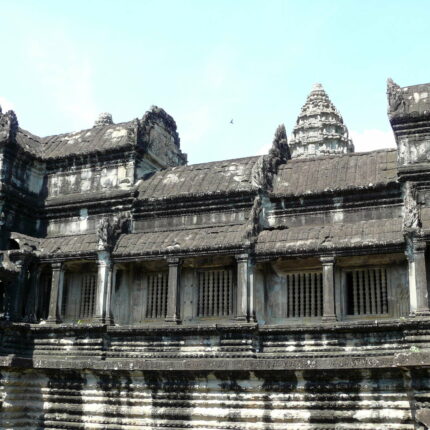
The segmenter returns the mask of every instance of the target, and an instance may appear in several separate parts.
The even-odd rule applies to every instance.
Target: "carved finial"
[[[19,127],[17,117],[14,111],[10,110],[0,116],[0,141],[8,140],[12,142],[15,138]]]
[[[110,251],[114,248],[117,240],[121,234],[126,232],[128,225],[128,219],[124,214],[119,216],[107,217],[102,218],[98,225],[97,229],[98,245],[99,250]]]
[[[390,118],[396,115],[405,113],[405,109],[406,105],[400,86],[394,82],[391,78],[387,78],[387,87],[388,109],[388,114]]]
[[[270,157],[276,157],[283,161],[285,161],[291,158],[290,153],[289,146],[288,146],[286,129],[284,124],[280,124],[277,128],[273,140],[272,147],[269,152]]]
[[[286,129],[284,124],[280,124],[277,128],[275,132],[274,139],[274,141],[280,141],[283,139],[287,139]]]
[[[258,194],[254,199],[253,205],[250,214],[247,224],[245,236],[246,239],[256,238],[259,232],[260,222],[260,214],[262,211],[262,199]]]
[[[8,110],[6,113],[6,117],[7,115],[9,119],[10,129],[11,133],[15,135],[18,129],[19,125],[17,117],[14,111],[12,110]]]
[[[312,92],[315,91],[319,91],[323,90],[323,87],[321,83],[314,83],[312,87]]]
[[[96,121],[95,120],[94,127],[98,127],[107,125],[111,125],[114,124],[113,121],[112,116],[110,113],[104,112],[105,113],[101,113]]]
[[[422,226],[420,216],[420,208],[417,202],[417,192],[416,187],[413,186],[407,181],[404,190],[405,194],[404,199],[404,218],[403,223],[405,232],[413,231],[420,232]]]

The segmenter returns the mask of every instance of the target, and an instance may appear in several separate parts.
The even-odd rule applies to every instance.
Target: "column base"
[[[91,323],[98,324],[98,325],[102,325],[109,324],[107,319],[104,317],[97,316],[92,318]]]
[[[47,320],[46,318],[46,323],[49,324],[57,324],[61,322],[59,319],[55,318],[49,318],[49,316]]]
[[[419,310],[412,312],[410,315],[410,317],[430,317],[430,310]]]
[[[330,316],[330,315],[326,316],[322,316],[322,321],[325,322],[330,323],[334,322],[337,322],[337,317],[334,315]]]
[[[169,324],[179,324],[181,323],[181,319],[176,317],[166,317],[164,321]]]
[[[104,321],[106,325],[114,325],[114,321],[112,317],[108,317],[104,319],[106,320]]]
[[[248,322],[248,318],[245,316],[237,316],[236,318],[235,316],[235,321],[240,322]]]

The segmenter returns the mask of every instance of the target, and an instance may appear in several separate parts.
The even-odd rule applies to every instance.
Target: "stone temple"
[[[388,80],[388,114],[398,148],[356,153],[343,119],[320,84],[315,85],[301,111],[289,142],[284,126],[278,126],[268,155],[188,165],[173,118],[160,108],[152,107],[142,118],[116,124],[110,114],[102,114],[92,127],[82,131],[40,138],[20,128],[15,112],[0,113],[1,188],[0,235],[0,429],[136,429],[265,430],[427,429],[430,425],[430,316],[428,295],[430,223],[430,84],[401,87]]]

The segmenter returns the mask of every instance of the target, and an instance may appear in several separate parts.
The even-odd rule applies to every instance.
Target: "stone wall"
[[[57,172],[48,174],[47,184],[48,188],[48,197],[54,197],[77,193],[81,194],[99,192],[105,192],[114,189],[126,189],[133,185],[134,181],[134,162],[127,163],[125,161],[121,163],[113,163],[110,165],[106,163],[91,167],[69,168],[63,172]]]
[[[415,421],[416,411],[428,403],[430,375],[428,370],[387,370],[323,371],[191,372],[170,372],[70,370],[22,370],[11,368],[1,370],[1,404],[0,427],[6,429],[84,429],[140,429],[169,428],[259,430],[337,429],[342,430],[363,429],[400,430],[425,429]]]

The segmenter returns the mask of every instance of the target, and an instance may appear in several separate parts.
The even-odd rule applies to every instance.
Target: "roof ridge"
[[[333,159],[343,158],[348,157],[355,157],[360,156],[377,153],[390,152],[397,152],[397,148],[381,148],[375,150],[369,151],[357,152],[341,154],[331,154],[305,158],[293,158],[286,163],[285,163],[284,167],[288,167],[291,162],[297,163],[302,162],[312,162],[316,160]]]

